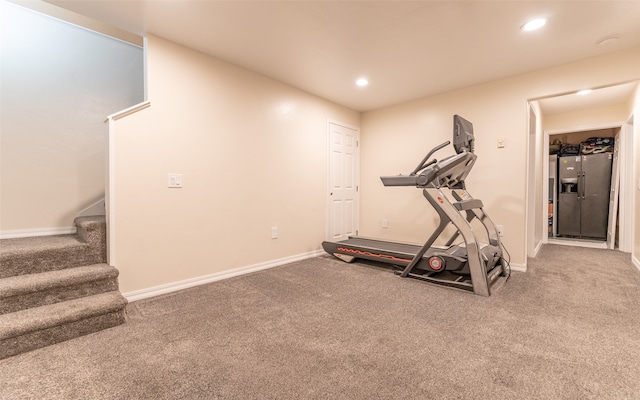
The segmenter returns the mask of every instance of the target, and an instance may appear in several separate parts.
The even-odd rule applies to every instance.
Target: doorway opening
[[[549,149],[548,154],[547,238],[549,243],[578,245],[588,247],[615,248],[619,229],[618,225],[620,160],[619,153],[622,125],[609,128],[550,133],[545,131],[545,141]]]
[[[533,171],[528,174],[528,208],[527,249],[529,257],[534,257],[544,243],[553,243],[577,246],[616,249],[629,253],[632,248],[633,176],[633,98],[638,82],[632,81],[594,89],[589,96],[579,96],[575,93],[567,93],[528,100],[528,105],[535,110],[528,118],[536,118],[535,131],[529,130],[528,169]],[[563,188],[560,183],[557,171],[559,159],[557,145],[574,145],[574,159],[578,154],[582,157],[580,143],[589,142],[589,138],[595,146],[597,139],[612,138],[618,150],[611,151],[611,164],[609,194],[609,206],[606,212],[600,212],[607,216],[606,239],[600,234],[594,239],[590,233],[564,234],[558,232],[558,212],[559,194],[563,191],[579,190],[571,181]],[[556,151],[555,165],[550,156]],[[616,178],[614,169],[614,163],[618,166]],[[598,148],[602,153],[608,150]]]

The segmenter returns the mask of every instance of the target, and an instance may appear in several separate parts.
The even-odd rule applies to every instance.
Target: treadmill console
[[[461,152],[466,151],[472,153],[474,152],[474,141],[473,126],[471,122],[465,119],[458,115],[454,115],[454,123],[453,142],[454,148],[458,154],[463,153]]]

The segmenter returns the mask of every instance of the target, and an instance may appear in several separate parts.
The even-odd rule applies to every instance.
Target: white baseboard
[[[23,238],[23,237],[44,236],[59,235],[68,234],[76,234],[76,229],[75,225],[70,227],[52,228],[20,229],[22,230],[10,230],[0,231],[0,239]]]
[[[538,254],[542,247],[543,247],[544,243],[543,241],[540,241],[536,247],[535,246],[534,253],[534,258],[537,257]],[[526,266],[525,267],[526,269]]]
[[[632,256],[632,262],[634,266],[638,269],[639,272],[640,270],[640,260],[639,260],[635,257]]]
[[[104,197],[84,209],[78,213],[77,217],[94,216],[105,216],[106,214],[105,201]]]
[[[520,272],[526,272],[527,270],[527,265],[525,264],[520,264],[510,263],[511,271]]]
[[[318,250],[310,252],[261,263],[226,271],[216,273],[157,286],[126,293],[122,295],[130,302],[152,297],[185,289],[196,286],[242,275],[279,266],[297,261],[315,257],[326,253],[322,250]]]

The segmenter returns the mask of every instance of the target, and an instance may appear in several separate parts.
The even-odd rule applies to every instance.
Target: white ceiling
[[[367,111],[450,90],[532,71],[624,49],[640,46],[640,1],[479,1],[291,1],[135,0],[48,0],[48,2],[138,35],[153,34],[190,47],[359,111]],[[542,30],[527,33],[520,30],[521,25],[533,17],[547,17],[549,22]],[[355,87],[355,80],[365,76],[371,84],[364,88]],[[596,43],[613,35],[619,37],[618,41],[605,46]]]

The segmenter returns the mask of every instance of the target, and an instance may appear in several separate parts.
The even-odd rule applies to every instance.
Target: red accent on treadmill
[[[359,255],[368,256],[402,262],[410,263],[411,260],[404,259],[389,255],[374,253],[367,251],[362,251],[360,250],[341,247],[338,247],[337,250],[347,253],[355,254]]]
[[[438,202],[442,204],[443,204],[443,199],[441,197],[437,197]]]
[[[429,259],[429,265],[434,271],[438,271],[442,269],[444,266],[444,260],[439,257],[435,256],[434,256]]]

